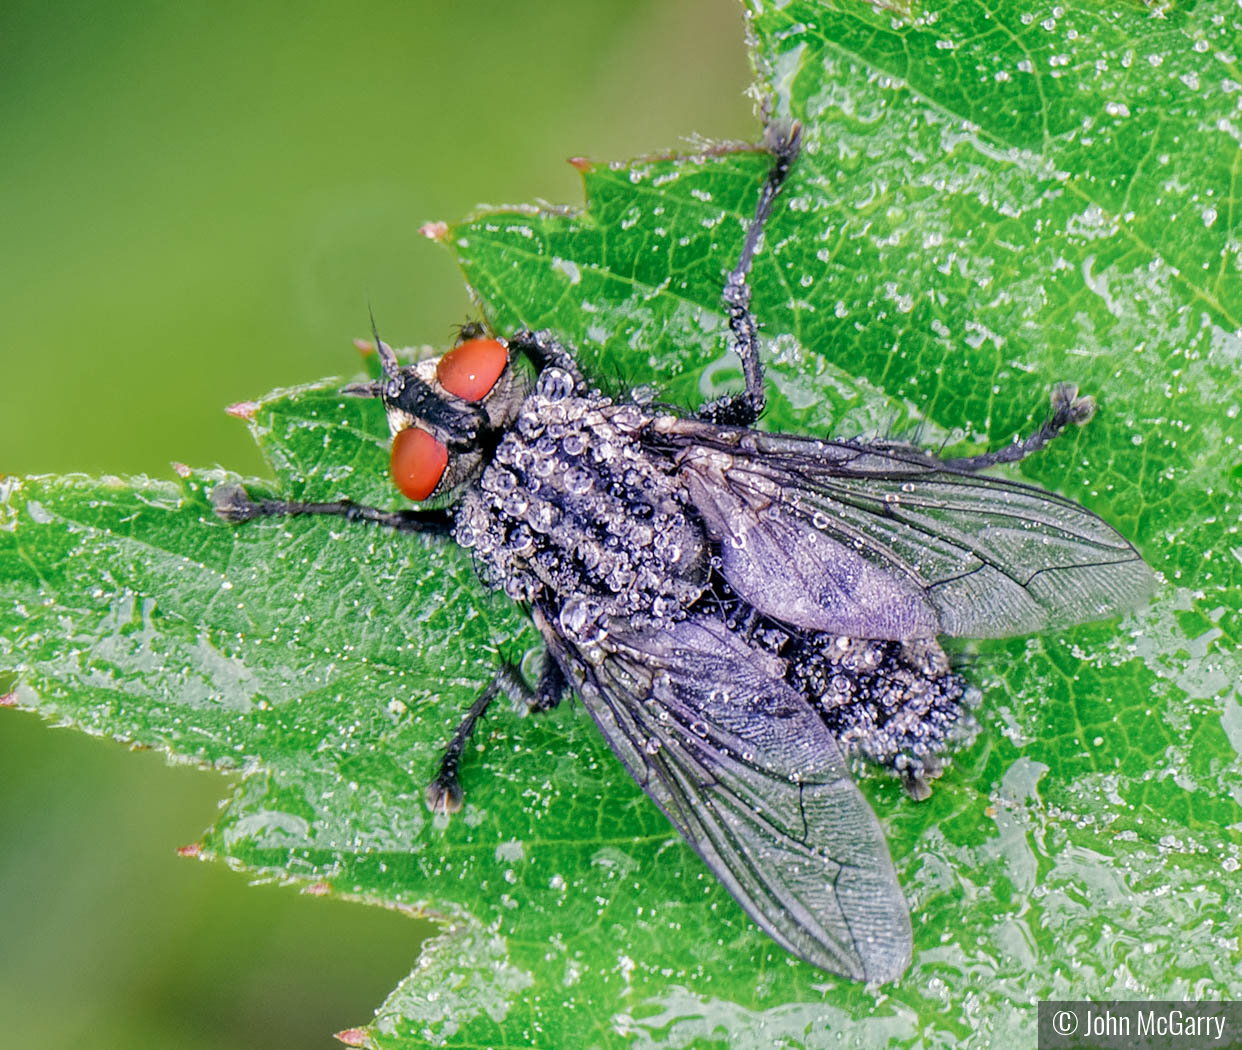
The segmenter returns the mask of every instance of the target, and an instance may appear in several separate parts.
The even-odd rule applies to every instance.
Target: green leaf
[[[1165,582],[1150,607],[1115,623],[972,647],[967,672],[983,689],[978,733],[921,805],[874,771],[859,777],[885,827],[915,921],[915,965],[898,984],[868,989],[796,962],[759,933],[622,770],[578,707],[530,720],[502,710],[481,727],[465,767],[466,810],[449,822],[428,817],[421,795],[440,746],[500,659],[534,658],[538,641],[518,610],[477,584],[467,557],[450,545],[321,520],[218,524],[204,496],[223,474],[192,474],[177,482],[77,478],[6,481],[0,496],[0,660],[18,676],[14,701],[58,721],[247,774],[203,848],[251,871],[445,919],[445,928],[360,1038],[374,1045],[837,1045],[1016,1045],[1034,1042],[1034,1001],[1050,998],[1242,998],[1238,895],[1242,816],[1238,498],[1242,274],[1237,181],[1242,73],[1232,49],[1239,16],[1223,0],[1170,9],[958,5],[944,10],[796,1],[750,8],[756,59],[777,115],[803,120],[806,145],[752,275],[773,399],[764,427],[845,434],[922,424],[925,441],[993,447],[1042,419],[1052,382],[1071,379],[1101,403],[1095,420],[1020,467],[1021,475],[1083,501],[1133,538]],[[653,383],[662,398],[693,406],[739,376],[724,348],[720,291],[768,161],[760,151],[738,148],[585,169],[586,211],[490,211],[447,234],[491,325],[554,328],[604,384]],[[255,405],[251,425],[276,474],[271,491],[396,505],[386,482],[386,430],[378,404],[338,396],[338,381],[275,394]]]

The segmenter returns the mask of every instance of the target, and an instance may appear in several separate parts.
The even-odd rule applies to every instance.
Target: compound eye
[[[448,456],[447,447],[428,431],[412,426],[399,432],[393,439],[391,454],[391,474],[398,489],[410,500],[419,501],[426,499],[434,490],[444,474]]]
[[[473,402],[481,400],[490,392],[506,366],[508,361],[507,349],[500,341],[492,339],[473,339],[465,342],[443,355],[437,364],[436,378],[446,391],[463,400]]]

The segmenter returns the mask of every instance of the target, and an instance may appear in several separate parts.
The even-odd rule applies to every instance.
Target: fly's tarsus
[[[1055,385],[1051,397],[1052,415],[1039,429],[1027,437],[1001,448],[974,456],[944,460],[943,465],[951,470],[976,471],[1003,463],[1015,463],[1042,449],[1071,425],[1083,425],[1091,419],[1096,409],[1096,402],[1092,396],[1079,396],[1077,385],[1063,382]]]
[[[530,689],[517,666],[509,663],[502,664],[489,684],[471,706],[455,730],[444,752],[436,774],[426,789],[426,804],[434,812],[445,814],[459,812],[465,798],[459,777],[460,763],[464,750],[476,727],[496,698],[503,692],[532,712],[550,711],[559,703],[566,686],[564,675],[554,661],[549,658],[545,662],[536,690]]]
[[[460,810],[463,802],[463,791],[459,778],[459,767],[463,752],[478,723],[502,689],[514,680],[521,681],[514,667],[506,664],[498,670],[490,683],[470,707],[456,729],[442,756],[436,775],[426,789],[426,802],[429,809],[439,813],[452,813]]]

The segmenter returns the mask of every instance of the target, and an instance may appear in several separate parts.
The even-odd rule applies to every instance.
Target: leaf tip
[[[0,696],[0,707],[17,707],[17,697],[16,692],[8,692]]]
[[[203,846],[201,842],[197,842],[180,846],[176,848],[176,855],[182,857],[195,858],[201,856],[203,851]]]
[[[353,345],[362,357],[367,357],[375,353],[375,346],[373,342],[369,340],[361,338],[357,338],[353,340]]]
[[[252,421],[259,407],[259,402],[255,401],[240,401],[227,406],[225,410],[230,416],[247,421]]]
[[[315,896],[328,896],[332,890],[331,884],[323,881],[318,881],[305,887],[302,892],[308,895]]]
[[[184,479],[190,478],[192,474],[191,468],[187,465],[178,461],[172,461],[170,465],[175,473],[180,477]]]
[[[584,157],[572,157],[568,159],[569,165],[583,175],[587,174],[593,167],[593,163],[588,159]]]
[[[334,1034],[334,1038],[346,1046],[363,1048],[372,1045],[365,1030],[360,1028],[350,1028]]]
[[[419,229],[420,234],[429,239],[442,244],[447,243],[449,236],[449,228],[448,224],[442,221],[424,223]]]

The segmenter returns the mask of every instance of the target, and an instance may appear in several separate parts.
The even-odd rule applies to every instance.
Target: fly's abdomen
[[[940,774],[943,754],[963,741],[975,728],[970,710],[979,696],[952,667],[937,639],[929,637],[900,641],[846,636],[795,628],[768,617],[739,596],[720,573],[716,573],[691,615],[719,617],[725,628],[781,659],[781,678],[814,706],[843,752],[871,760],[900,774],[908,792],[920,799],[930,794],[929,780]]]
[[[843,749],[863,756],[898,771],[911,794],[920,799],[930,791],[927,781],[940,773],[942,754],[974,725],[968,711],[975,694],[953,670],[935,638],[902,642],[835,637],[817,633],[795,637],[786,651],[791,684],[813,701]]]
[[[706,571],[705,538],[687,512],[667,463],[638,443],[637,434],[650,420],[637,405],[613,405],[607,398],[563,396],[553,368],[541,374],[538,389],[526,399],[513,428],[505,435],[480,478],[462,498],[453,535],[460,545],[473,550],[482,579],[522,602],[537,603],[558,613],[573,598],[573,618],[565,628],[581,637],[606,616],[675,621],[701,592]]]

